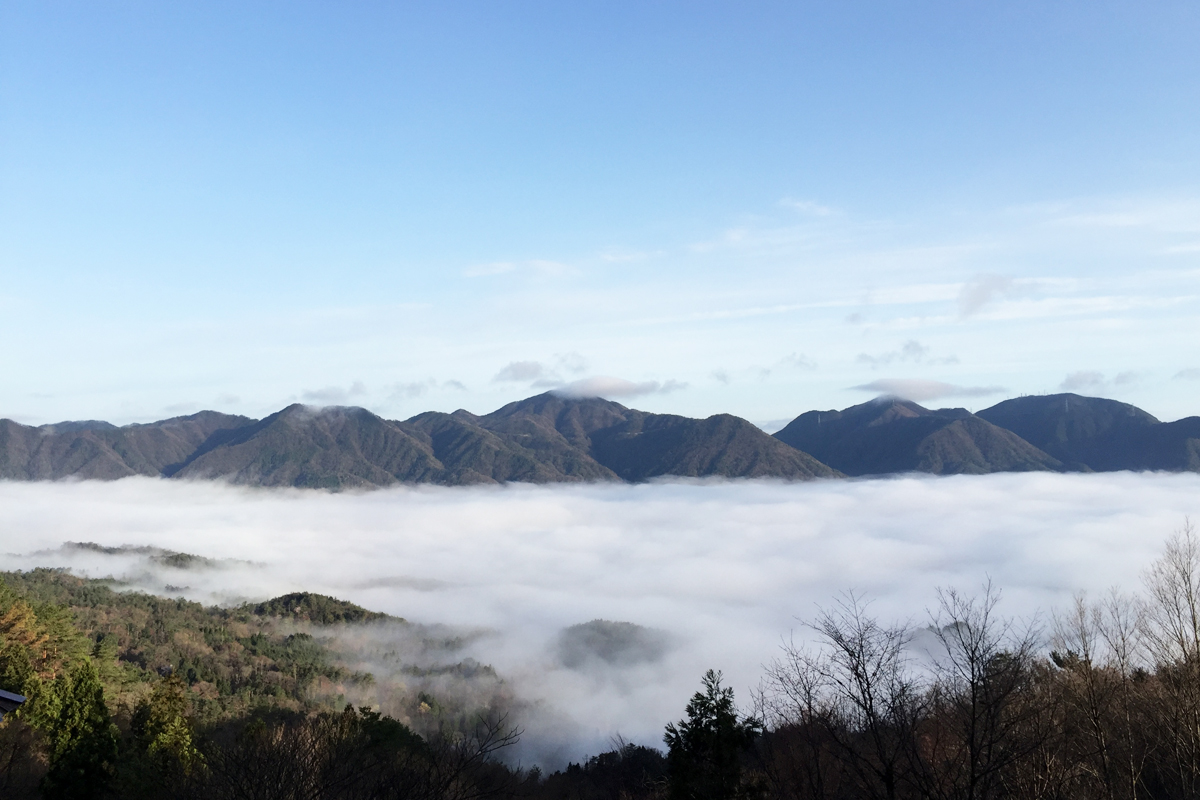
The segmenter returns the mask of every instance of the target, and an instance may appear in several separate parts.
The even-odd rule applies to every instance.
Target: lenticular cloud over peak
[[[874,598],[873,611],[884,618],[915,619],[935,603],[938,586],[974,590],[990,577],[1004,592],[1004,613],[1026,616],[1068,601],[1077,590],[1102,593],[1115,584],[1136,589],[1141,571],[1159,555],[1164,539],[1200,510],[1200,474],[1085,474],[1032,473],[804,483],[688,481],[650,484],[455,488],[411,487],[356,493],[247,489],[218,484],[130,478],[111,483],[0,483],[0,567],[64,566],[83,576],[123,578],[131,588],[226,605],[300,591],[328,594],[418,623],[467,630],[468,655],[493,667],[524,702],[522,760],[551,765],[607,750],[612,735],[658,745],[664,723],[678,718],[705,669],[721,669],[744,700],[785,637],[806,635],[802,621],[847,588]],[[205,559],[194,563],[173,553],[188,553]]]

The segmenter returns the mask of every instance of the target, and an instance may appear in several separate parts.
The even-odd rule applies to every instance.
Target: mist
[[[1035,473],[800,483],[683,481],[642,485],[524,486],[465,488],[410,487],[358,493],[246,489],[215,483],[132,478],[115,482],[0,483],[0,567],[10,570],[54,565],[88,577],[114,576],[146,591],[226,605],[303,590],[328,594],[409,620],[455,644],[440,659],[492,666],[505,691],[518,700],[518,721],[526,731],[517,757],[552,766],[609,748],[613,736],[659,746],[663,724],[678,718],[705,669],[721,669],[743,703],[785,637],[807,635],[802,622],[846,588],[867,594],[879,617],[923,622],[939,586],[974,590],[989,577],[1003,589],[1003,612],[1021,617],[1048,611],[1081,589],[1098,594],[1117,584],[1133,589],[1172,531],[1200,506],[1200,475],[1187,474],[1066,475]],[[416,663],[430,657],[412,631],[385,625],[354,632],[364,662],[379,667],[368,651],[398,653]],[[173,559],[171,552],[195,554],[204,560]],[[68,542],[91,542],[101,547],[63,546]]]

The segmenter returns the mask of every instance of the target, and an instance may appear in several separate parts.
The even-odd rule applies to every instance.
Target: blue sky
[[[464,3],[51,3],[13,1],[0,10],[0,414],[33,424],[82,417],[138,422],[208,408],[259,416],[292,402],[360,404],[391,417],[463,407],[478,413],[553,386],[601,392],[635,407],[701,416],[726,410],[764,424],[816,408],[844,407],[890,388],[930,404],[981,408],[1015,394],[1072,390],[1130,401],[1167,420],[1200,411],[1200,6],[1192,2]]]

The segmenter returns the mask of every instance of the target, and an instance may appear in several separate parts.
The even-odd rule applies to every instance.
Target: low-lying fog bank
[[[1064,604],[1076,590],[1100,592],[1117,583],[1133,589],[1169,534],[1200,511],[1200,476],[1192,474],[1065,475],[1037,473],[782,484],[773,482],[688,482],[630,486],[579,486],[381,490],[363,494],[241,489],[215,484],[133,478],[111,483],[0,483],[0,569],[63,566],[88,577],[118,576],[147,591],[224,604],[306,590],[331,595],[420,623],[449,625],[461,633],[462,654],[491,665],[534,710],[526,712],[521,758],[551,764],[607,749],[612,735],[658,746],[664,723],[678,718],[706,668],[722,669],[743,702],[784,638],[838,592],[851,587],[876,599],[877,615],[918,619],[934,603],[936,586],[975,590],[989,575],[1004,592],[1003,612],[1022,615]],[[183,551],[209,560],[187,562],[138,547]],[[117,551],[61,546],[66,542],[93,542]]]

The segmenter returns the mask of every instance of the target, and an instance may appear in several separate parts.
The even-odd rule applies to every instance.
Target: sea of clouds
[[[464,655],[493,666],[525,705],[520,758],[552,765],[608,749],[613,736],[659,745],[663,724],[679,717],[706,668],[720,669],[744,702],[784,638],[808,635],[802,621],[847,588],[868,595],[879,617],[925,623],[939,586],[975,590],[989,577],[1004,590],[1002,610],[1013,616],[1044,615],[1082,589],[1098,595],[1116,584],[1133,590],[1169,535],[1200,514],[1200,474],[1063,475],[1036,473],[789,483],[750,481],[485,488],[412,487],[356,493],[247,489],[216,483],[132,478],[114,482],[0,483],[0,569],[60,566],[90,577],[116,576],[148,591],[227,605],[302,590],[328,594],[420,623],[463,632]],[[64,542],[93,542],[106,547],[154,547],[200,555],[213,562],[180,566],[135,549],[114,553],[63,547]]]

